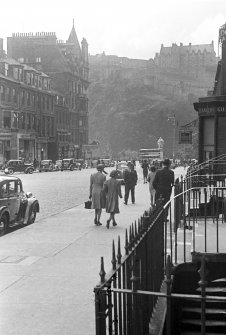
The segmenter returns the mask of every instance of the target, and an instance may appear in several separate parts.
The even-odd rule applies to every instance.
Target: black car
[[[27,173],[32,174],[34,171],[34,167],[32,163],[26,163],[22,160],[18,159],[19,160],[10,160],[5,164],[5,168],[4,170],[5,174],[12,174],[15,172],[23,172],[27,174]]]
[[[18,225],[26,225],[31,224],[35,221],[36,217],[36,213],[39,212],[39,204],[38,200],[34,197],[32,193],[30,192],[25,193],[23,190],[22,181],[18,177],[10,176],[0,176],[0,236],[4,235],[8,228],[14,227]]]
[[[55,169],[57,170],[61,170],[61,171],[65,170],[69,170],[72,171],[76,169],[79,169],[79,165],[78,164],[74,158],[66,158],[62,160],[58,160],[56,161],[56,165]]]
[[[43,160],[40,162],[39,171],[40,172],[45,171],[43,172],[53,171],[54,169],[54,165],[52,160]]]

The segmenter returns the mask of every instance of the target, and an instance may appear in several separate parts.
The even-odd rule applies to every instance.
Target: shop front
[[[36,142],[35,135],[31,134],[18,134],[18,146],[19,150],[18,154],[18,158],[24,158],[28,163],[28,161],[33,162],[34,159],[36,154],[35,145]]]

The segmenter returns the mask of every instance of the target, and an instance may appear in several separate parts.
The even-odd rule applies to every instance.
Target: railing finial
[[[115,250],[115,246],[114,241],[113,239],[112,248],[112,262],[111,260],[112,264],[112,269],[115,270],[116,268],[116,263]]]
[[[102,285],[105,281],[105,275],[106,273],[104,269],[104,257],[101,257],[101,266],[99,274],[100,276],[100,282]]]

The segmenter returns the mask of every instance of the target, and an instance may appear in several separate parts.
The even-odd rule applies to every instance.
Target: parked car
[[[54,169],[54,165],[52,160],[43,160],[40,162],[39,171],[40,172],[45,171],[43,172],[53,171]]]
[[[18,177],[10,176],[0,176],[0,236],[2,236],[6,233],[7,229],[19,225],[25,225],[32,224],[36,218],[36,214],[40,209],[38,200],[37,200],[30,191],[25,194],[23,190],[22,181]]]
[[[57,160],[55,166],[56,170],[62,170],[60,171],[67,170],[73,171],[75,169],[79,169],[79,167],[74,158],[66,158],[62,160]]]
[[[27,173],[32,174],[34,171],[34,167],[32,163],[26,163],[22,160],[18,159],[19,160],[10,160],[5,164],[5,168],[4,170],[5,174],[12,174],[15,172],[23,172],[27,174]]]
[[[76,159],[75,162],[76,160],[77,167],[79,170],[83,169],[88,168],[88,166],[87,162],[84,161],[84,159]]]

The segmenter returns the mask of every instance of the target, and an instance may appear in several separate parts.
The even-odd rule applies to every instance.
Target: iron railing
[[[202,174],[193,172],[175,183],[174,197],[165,206],[159,206],[140,217],[137,222],[133,223],[125,233],[125,255],[122,257],[120,237],[118,239],[117,256],[115,250],[115,241],[112,245],[112,270],[106,275],[104,267],[104,259],[101,257],[100,283],[94,288],[95,296],[96,335],[129,335],[152,334],[152,326],[149,320],[154,320],[157,308],[157,302],[161,299],[168,301],[160,313],[167,315],[166,324],[166,333],[171,335],[171,306],[173,298],[199,300],[202,309],[201,318],[201,334],[205,334],[205,302],[209,300],[222,300],[226,298],[206,296],[205,289],[207,280],[205,270],[205,255],[202,259],[202,264],[200,272],[200,295],[178,294],[172,293],[171,288],[173,271],[176,264],[191,262],[191,250],[193,255],[197,253],[208,253],[209,241],[213,236],[213,230],[215,234],[214,253],[226,252],[226,249],[222,251],[220,241],[221,228],[226,219],[226,208],[225,199],[226,189],[225,185],[226,175]],[[208,228],[209,224],[214,228],[210,232],[211,236],[208,236]],[[203,233],[200,234],[200,227]]]

